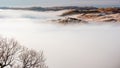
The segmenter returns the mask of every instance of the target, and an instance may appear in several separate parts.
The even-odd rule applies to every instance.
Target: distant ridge
[[[0,7],[0,9],[7,9],[20,10],[26,10],[39,11],[53,11],[66,10],[72,9],[79,10],[97,10],[99,8],[90,6],[83,7],[75,6],[57,6],[55,7]],[[120,8],[120,7],[116,7],[119,8]]]
[[[60,6],[56,7],[27,7],[23,8],[11,7],[0,7],[0,9],[8,9],[21,10],[27,10],[40,11],[52,11],[65,10],[72,9],[81,10],[85,10],[94,9],[98,9],[95,7],[86,7],[72,6]]]

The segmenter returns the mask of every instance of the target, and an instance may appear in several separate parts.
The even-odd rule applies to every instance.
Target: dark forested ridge
[[[9,9],[22,10],[28,10],[41,11],[53,11],[64,10],[73,9],[80,10],[84,10],[97,9],[96,7],[85,7],[71,6],[63,6],[61,7],[28,7],[24,8],[10,7],[0,7],[0,9]]]

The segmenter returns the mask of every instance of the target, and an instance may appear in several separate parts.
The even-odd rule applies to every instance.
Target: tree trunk
[[[1,68],[4,68],[4,66],[1,66]]]
[[[6,65],[1,65],[1,68],[7,67],[6,66]]]

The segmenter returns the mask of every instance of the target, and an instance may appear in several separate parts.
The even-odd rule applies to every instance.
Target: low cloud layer
[[[58,17],[56,16],[58,12],[39,12],[29,11],[25,11],[17,10],[19,11],[13,10],[0,10],[0,34],[4,36],[9,36],[14,38],[18,40],[21,44],[27,46],[25,47],[32,48],[38,50],[44,50],[45,54],[46,59],[47,57],[47,62],[46,62],[49,67],[50,68],[120,68],[120,41],[119,43],[120,37],[120,28],[119,26],[106,24],[107,25],[66,25],[66,26],[55,24],[51,24],[54,22],[48,22],[50,21],[44,22],[43,21],[43,20],[50,19],[56,17],[54,18]]]

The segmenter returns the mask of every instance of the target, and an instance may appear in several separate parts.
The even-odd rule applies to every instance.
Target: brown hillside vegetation
[[[79,10],[72,9],[70,10],[69,10],[63,13],[61,16],[71,15],[80,13]]]
[[[109,13],[119,13],[120,11],[120,9],[116,8],[98,8],[99,13],[100,12]]]

